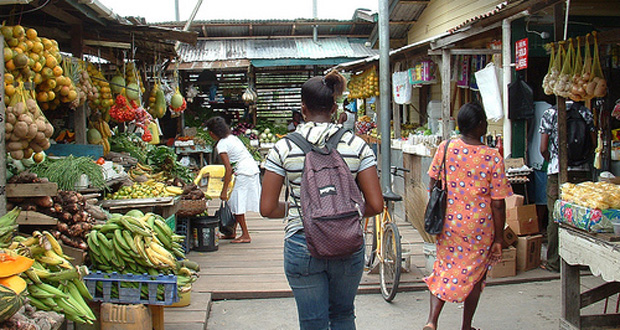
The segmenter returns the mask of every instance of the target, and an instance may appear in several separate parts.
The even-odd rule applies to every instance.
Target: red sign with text
[[[516,70],[518,70],[527,69],[528,63],[528,39],[526,38],[516,42],[515,46],[516,54]]]

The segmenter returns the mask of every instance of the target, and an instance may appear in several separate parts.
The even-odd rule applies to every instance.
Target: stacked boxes
[[[538,221],[536,209],[536,205],[523,205],[524,201],[524,197],[520,195],[514,195],[506,198],[506,227],[504,231],[503,254],[502,261],[489,272],[489,276],[495,278],[513,276],[518,272],[526,271],[538,267],[540,263],[540,258],[542,241],[542,237],[539,233]],[[512,246],[516,244],[516,249]]]

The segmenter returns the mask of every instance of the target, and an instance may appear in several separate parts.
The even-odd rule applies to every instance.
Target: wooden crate
[[[62,248],[64,254],[72,258],[71,263],[75,266],[83,265],[85,260],[86,254],[87,253],[83,250],[79,249],[63,244],[65,243],[60,242],[60,244]]]
[[[33,211],[21,211],[16,221],[17,225],[55,225],[59,222],[57,219],[39,212]]]
[[[11,183],[6,185],[7,198],[33,197],[52,196],[56,196],[58,191],[58,187],[57,183],[50,182],[46,183]]]

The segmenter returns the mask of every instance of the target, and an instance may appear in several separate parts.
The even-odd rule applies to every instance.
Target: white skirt
[[[249,211],[255,212],[259,212],[261,191],[260,174],[256,174],[251,176],[243,175],[236,175],[234,185],[229,200],[229,205],[233,214],[238,215],[244,214]]]

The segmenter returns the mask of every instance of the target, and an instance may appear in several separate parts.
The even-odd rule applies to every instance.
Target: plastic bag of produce
[[[582,37],[577,37],[577,44],[576,55],[574,61],[574,72],[571,83],[571,87],[569,97],[574,101],[578,102],[583,101],[586,93],[584,87],[583,89],[580,83],[583,70],[583,58],[581,52],[581,46],[580,42]]]
[[[561,60],[563,52],[563,48],[560,46],[558,46],[557,53],[555,53],[555,45],[551,43],[551,47],[550,51],[551,55],[550,59],[548,72],[543,79],[543,85],[542,85],[545,95],[553,95],[553,91],[561,70]]]
[[[593,97],[604,97],[607,93],[607,85],[602,69],[600,61],[599,52],[598,42],[596,32],[593,32],[594,40],[594,48],[592,68],[592,74],[591,79],[587,86],[586,90],[588,94],[593,95]]]
[[[568,98],[570,94],[571,88],[571,82],[573,75],[574,49],[573,43],[572,39],[568,39],[568,49],[562,63],[562,69],[560,73],[557,81],[554,87],[554,94],[561,97]]]

